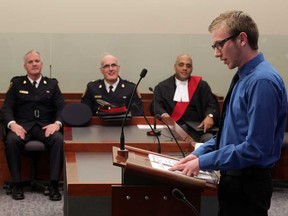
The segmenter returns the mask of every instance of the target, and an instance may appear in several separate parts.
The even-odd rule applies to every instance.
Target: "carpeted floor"
[[[44,194],[36,192],[32,192],[26,189],[25,190],[25,199],[23,200],[19,200],[17,201],[12,199],[11,195],[6,195],[6,193],[2,188],[0,191],[0,216],[63,216],[63,195],[61,201],[50,201],[48,196],[45,196]]]
[[[61,201],[54,202],[49,200],[49,196],[44,196],[42,193],[32,192],[28,190],[25,191],[25,199],[18,201],[12,199],[10,195],[6,195],[5,191],[2,189],[0,189],[0,216],[63,216],[63,196]],[[288,216],[288,187],[275,187],[274,190],[271,207],[269,211],[269,216]]]
[[[269,216],[287,216],[288,214],[288,189],[287,185],[284,187],[274,187],[274,190],[272,198],[271,206],[269,210]]]

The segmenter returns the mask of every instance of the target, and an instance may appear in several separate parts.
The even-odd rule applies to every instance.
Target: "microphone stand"
[[[149,132],[147,132],[147,135],[152,136],[160,136],[161,134],[161,130],[157,130],[156,127],[156,119],[155,114],[156,116],[155,105],[155,97],[154,92],[152,87],[149,87],[149,89],[153,94],[153,101],[154,105],[153,103],[154,120],[154,130],[153,130]]]
[[[157,153],[161,153],[161,147],[159,138],[157,133],[155,133],[155,132],[147,118],[144,112],[143,115],[143,116],[145,120],[149,126],[151,130],[155,135],[157,139],[158,143],[157,149]],[[134,103],[131,105],[135,107],[139,110],[137,111],[140,111],[140,109],[138,105]],[[147,132],[147,136],[148,134],[150,132]]]
[[[182,201],[191,208],[193,212],[196,216],[200,216],[200,215],[196,208],[192,203],[187,200],[185,196],[179,189],[176,188],[172,190],[172,193],[175,198],[181,201]]]
[[[158,114],[156,114],[157,119],[164,123],[167,127],[169,131],[176,143],[182,154],[182,155],[184,159],[185,155],[175,136],[172,131],[170,127],[164,119]]]
[[[147,73],[147,69],[144,68],[141,72],[140,74],[140,78],[134,88],[128,104],[124,119],[123,119],[121,127],[120,144],[120,150],[118,151],[118,155],[120,155],[124,157],[126,157],[128,156],[128,152],[129,151],[125,150],[125,142],[124,129],[124,125],[126,121],[127,117],[128,114],[131,106],[132,101],[138,86],[141,80],[145,77]]]

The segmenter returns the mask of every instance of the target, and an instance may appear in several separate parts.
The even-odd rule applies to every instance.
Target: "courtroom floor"
[[[42,193],[32,192],[26,189],[25,192],[25,199],[18,201],[12,199],[10,195],[6,195],[5,191],[2,189],[0,189],[0,216],[63,216],[63,196],[61,201],[54,202],[50,201],[48,196],[44,196]],[[275,187],[272,199],[271,207],[269,211],[269,216],[288,216],[288,187]],[[218,214],[215,211],[215,216]],[[208,216],[213,216],[212,214]]]
[[[24,190],[25,194],[25,200],[13,200],[11,195],[6,195],[6,191],[0,188],[0,216],[63,216],[63,195],[61,201],[50,201],[49,196],[45,196],[43,193],[39,193],[34,191],[32,192],[27,189]]]

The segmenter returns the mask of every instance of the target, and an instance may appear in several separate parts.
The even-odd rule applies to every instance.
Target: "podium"
[[[206,181],[184,175],[176,172],[172,172],[155,168],[152,166],[148,156],[151,154],[162,156],[169,158],[170,157],[134,147],[126,146],[126,150],[128,151],[128,156],[126,157],[119,154],[119,148],[113,146],[113,165],[118,166],[122,168],[122,185],[112,186],[112,216],[154,216],[163,215],[167,216],[184,215],[196,215],[189,206],[185,203],[175,198],[172,194],[173,189],[177,188],[184,193],[186,198],[197,210],[200,214],[201,204],[201,192],[209,187],[216,188],[216,184],[207,183]]]

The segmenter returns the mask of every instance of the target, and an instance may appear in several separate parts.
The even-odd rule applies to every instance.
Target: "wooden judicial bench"
[[[93,117],[88,127],[72,127],[66,126],[64,129],[65,151],[65,163],[66,167],[65,178],[64,215],[75,216],[80,214],[85,216],[96,215],[104,216],[108,215],[119,216],[121,215],[119,211],[115,212],[115,208],[123,208],[116,203],[117,207],[112,206],[112,200],[124,193],[119,190],[122,190],[123,174],[120,168],[112,165],[112,148],[119,148],[120,138],[121,123],[105,121],[97,117]],[[147,132],[150,128],[142,129],[138,125],[148,125],[143,117],[134,117],[125,124],[124,130],[125,138],[125,145],[128,150],[135,149],[156,153],[158,148],[158,142],[155,136],[147,136]],[[191,212],[191,210],[181,202],[172,198],[171,192],[173,188],[169,187],[163,187],[167,184],[157,181],[162,186],[157,188],[153,180],[152,187],[146,186],[147,180],[143,184],[143,179],[147,179],[149,172],[136,180],[141,182],[139,187],[132,189],[129,186],[124,188],[126,194],[131,194],[131,203],[134,203],[136,195],[141,200],[143,193],[147,196],[154,199],[158,193],[164,193],[163,197],[169,197],[168,201],[163,201],[163,203],[171,206],[171,200],[182,209],[186,209],[185,212]],[[216,192],[216,185],[208,187],[202,182],[197,191],[194,186],[188,190],[183,181],[183,185],[177,185],[187,193],[187,198],[192,200],[200,212],[201,202],[202,198],[207,206],[208,206],[208,199],[215,198]],[[161,145],[161,153],[167,155],[176,156],[180,156],[180,151],[169,131],[161,127],[162,123],[157,120],[157,124],[162,133],[159,137]],[[194,148],[194,141],[185,131],[170,118],[165,118],[184,152],[191,152]],[[147,117],[148,121],[153,125],[154,117]],[[129,153],[132,162],[136,160],[135,155]],[[175,187],[176,177],[175,182],[170,178],[170,184]],[[147,215],[142,212],[137,213],[137,215]],[[135,214],[133,213],[124,215],[126,216]],[[176,215],[173,213],[164,215]],[[134,183],[134,179],[129,179]],[[202,196],[208,197],[206,200]],[[146,200],[146,205],[150,201]],[[125,198],[121,196],[124,202]],[[86,210],[84,215],[83,209]],[[194,192],[190,193],[192,189]]]
[[[281,156],[280,159],[273,170],[273,179],[288,180],[288,171],[287,173],[288,165],[288,147],[287,145],[282,148]],[[3,184],[5,180],[10,180],[10,176],[6,160],[4,149],[4,145],[2,141],[0,141],[0,185],[4,185]],[[141,95],[143,100],[144,110],[146,116],[151,116],[149,109],[153,97],[152,93],[142,93]],[[65,100],[67,104],[72,103],[78,103],[81,99],[82,93],[63,93]],[[48,155],[44,155],[40,162],[41,169],[39,171],[39,176],[47,177],[49,172],[49,168],[47,163]],[[22,170],[23,171],[22,175],[24,178],[29,176],[30,161],[27,157],[23,157],[23,161]],[[0,93],[0,107],[2,107],[5,96],[5,93]],[[220,109],[222,109],[223,101],[223,97],[219,96],[218,99]],[[288,132],[288,124],[286,127],[286,132]]]

